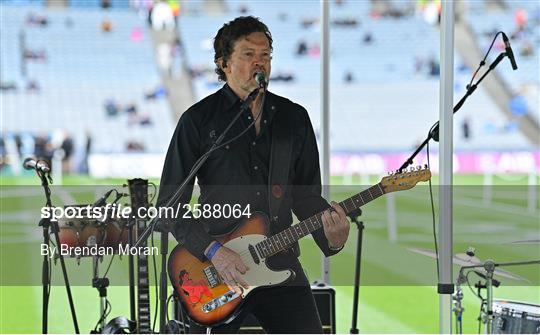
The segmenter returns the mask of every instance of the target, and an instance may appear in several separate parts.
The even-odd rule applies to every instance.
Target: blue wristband
[[[222,247],[222,243],[215,241],[208,251],[206,255],[206,256],[209,260],[213,260],[212,259],[217,251]]]

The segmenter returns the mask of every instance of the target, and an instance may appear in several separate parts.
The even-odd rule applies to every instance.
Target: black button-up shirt
[[[268,184],[272,134],[271,127],[273,118],[276,113],[292,113],[294,133],[292,137],[293,145],[289,177],[290,199],[283,201],[279,213],[279,227],[271,226],[271,233],[275,233],[292,224],[291,209],[301,221],[329,207],[328,203],[321,197],[321,190],[319,160],[316,139],[307,111],[303,107],[267,91],[260,120],[261,128],[257,136],[254,125],[242,136],[212,153],[197,174],[200,191],[199,203],[213,205],[239,205],[243,209],[249,205],[251,212],[258,211],[268,212]],[[240,111],[241,101],[227,84],[222,89],[198,102],[186,111],[179,120],[168,150],[161,179],[160,190],[157,205],[163,207],[188,174],[197,159],[209,150],[215,141]],[[200,259],[204,259],[204,250],[213,240],[212,236],[227,234],[234,230],[240,220],[233,218],[223,218],[224,213],[218,214],[219,218],[214,215],[210,218],[191,219],[177,218],[173,221],[173,232],[178,241],[184,244],[191,253]],[[253,118],[251,111],[247,108],[232,127],[222,143],[228,142],[252,124]],[[328,248],[328,242],[321,230],[312,233],[321,250],[327,255],[334,254]],[[181,204],[189,203],[193,189],[193,179],[188,189],[179,200]]]

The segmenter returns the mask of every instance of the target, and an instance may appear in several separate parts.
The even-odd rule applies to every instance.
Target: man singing
[[[264,82],[270,78],[273,40],[267,26],[257,18],[249,16],[237,18],[223,26],[217,33],[214,42],[216,73],[225,84],[221,89],[192,106],[180,118],[168,150],[162,175],[158,206],[165,204],[186,177],[197,160],[208,151],[238,113],[242,113],[225,137],[220,148],[213,152],[197,174],[201,192],[199,204],[240,204],[243,209],[248,204],[251,212],[271,213],[271,206],[276,211],[270,218],[270,235],[276,234],[292,225],[292,212],[301,220],[323,211],[323,228],[312,233],[317,244],[326,257],[338,253],[346,243],[349,231],[349,223],[342,208],[335,201],[330,205],[321,196],[320,168],[316,139],[307,111],[301,106],[266,90]],[[213,333],[237,333],[247,312],[254,315],[267,333],[322,333],[322,328],[308,280],[298,259],[299,249],[297,242],[293,247],[269,257],[266,262],[272,269],[292,269],[295,275],[293,280],[282,285],[257,290],[248,298],[240,315],[230,322],[212,329]],[[234,232],[240,220],[236,218],[177,218],[172,229],[176,239],[201,261],[210,260],[226,284],[247,288],[250,284],[241,277],[248,269],[237,253],[218,242],[218,237]],[[248,108],[241,109],[242,104],[257,87],[262,87]],[[181,205],[189,203],[193,188],[192,179],[189,187],[180,200]],[[204,333],[207,329],[191,321],[191,333]],[[291,149],[284,155],[272,150],[278,146]],[[280,141],[275,134],[286,128]],[[279,206],[270,205],[277,201]],[[289,167],[284,173],[283,167]]]

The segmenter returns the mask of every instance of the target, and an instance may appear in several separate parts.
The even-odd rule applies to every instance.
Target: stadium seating
[[[161,82],[156,68],[150,36],[146,28],[146,22],[131,11],[104,11],[97,9],[78,9],[58,10],[36,7],[2,6],[2,17],[2,58],[3,80],[12,80],[20,85],[18,93],[3,93],[3,131],[18,132],[26,131],[35,133],[57,129],[68,129],[76,138],[78,145],[84,144],[84,134],[88,129],[93,135],[93,152],[125,152],[127,143],[133,141],[143,143],[146,152],[165,152],[174,126],[166,100],[145,101],[144,94],[154,88]],[[40,88],[38,93],[24,93],[25,80],[20,75],[19,34],[24,27],[27,48],[33,50],[45,50],[46,61],[27,62],[28,78],[36,81]],[[136,124],[129,125],[128,115],[124,112],[115,117],[107,116],[104,109],[105,101],[113,99],[122,109],[129,104],[137,104],[140,115],[149,117],[152,124],[144,126]],[[29,12],[47,16],[49,22],[46,27],[29,26],[24,23]],[[105,34],[99,27],[104,20],[110,20],[113,29]],[[134,29],[138,29],[143,37],[139,40],[129,39]]]
[[[370,2],[346,2],[340,6],[332,3],[330,20],[354,18],[360,23],[356,26],[346,27],[331,26],[331,147],[333,151],[357,152],[362,151],[390,151],[411,149],[424,138],[429,128],[438,117],[438,76],[429,76],[425,64],[431,59],[439,59],[439,33],[437,29],[427,24],[420,17],[384,18],[370,18]],[[212,40],[216,32],[225,22],[239,15],[253,15],[261,18],[268,26],[274,37],[273,73],[294,73],[294,80],[292,84],[272,82],[270,88],[274,92],[283,95],[307,107],[316,129],[320,122],[319,91],[320,69],[320,59],[316,57],[295,55],[298,41],[303,40],[308,46],[320,42],[320,29],[316,23],[307,28],[302,28],[302,22],[319,16],[319,7],[299,2],[288,3],[286,8],[271,2],[253,3],[229,1],[226,14],[208,16],[200,15],[202,8],[187,8],[188,12],[197,14],[181,17],[179,32],[184,40],[190,64],[194,67],[214,70]],[[529,143],[502,114],[483,90],[479,88],[455,118],[456,150],[478,150],[485,149],[510,150],[531,148]],[[196,93],[200,99],[219,88],[212,70],[208,74],[195,79]],[[462,60],[456,54],[455,101],[459,100],[464,93],[464,88],[471,75],[470,70],[463,70]],[[461,126],[465,119],[469,119],[471,138],[467,140],[461,137]],[[354,78],[352,83],[345,84],[343,78],[348,71]],[[363,43],[363,37],[369,33],[373,36],[371,43]],[[417,62],[421,63],[421,68],[417,69]]]

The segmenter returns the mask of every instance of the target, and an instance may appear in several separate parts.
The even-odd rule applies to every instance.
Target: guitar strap
[[[268,194],[269,210],[271,224],[279,227],[279,212],[283,201],[290,190],[288,188],[290,168],[292,158],[293,140],[293,123],[289,119],[290,115],[284,110],[280,110],[280,106],[276,106],[277,110],[272,123],[272,138],[270,158]],[[297,244],[293,249],[296,255],[299,256],[299,249]]]

